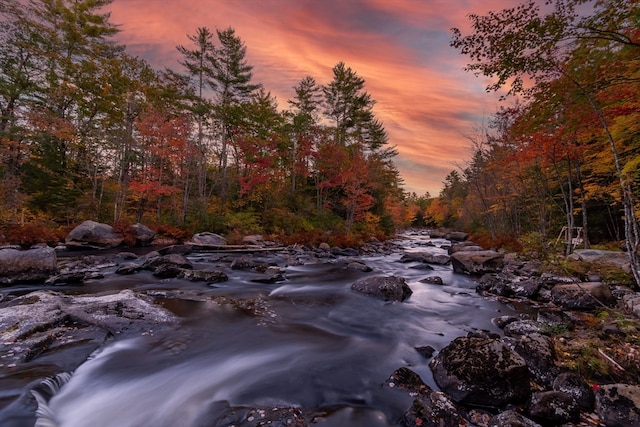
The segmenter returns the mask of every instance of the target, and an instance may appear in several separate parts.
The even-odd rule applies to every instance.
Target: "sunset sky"
[[[497,95],[484,92],[486,81],[462,70],[468,59],[449,46],[452,27],[468,28],[468,13],[482,14],[520,3],[515,0],[189,0],[115,0],[110,7],[112,23],[120,25],[119,40],[127,46],[128,53],[145,59],[156,69],[170,68],[181,72],[176,45],[192,46],[187,37],[196,33],[198,27],[206,27],[213,31],[232,27],[247,46],[247,62],[254,67],[254,80],[278,99],[279,107],[285,109],[294,93],[293,87],[308,74],[324,85],[332,79],[332,68],[341,60],[365,80],[367,92],[377,101],[373,111],[388,131],[391,146],[396,144],[399,154],[394,160],[405,182],[405,189],[422,195],[427,191],[437,196],[447,174],[470,157],[468,138],[498,108]]]

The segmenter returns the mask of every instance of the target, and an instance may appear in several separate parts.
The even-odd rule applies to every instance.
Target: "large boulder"
[[[453,267],[453,271],[459,273],[463,273],[471,275],[479,275],[487,273],[494,273],[500,271],[504,264],[504,254],[490,250],[485,250],[483,251],[464,251],[456,252],[451,255],[451,262]]]
[[[227,245],[227,242],[225,238],[217,234],[210,232],[201,232],[193,235],[190,243],[197,247],[197,246],[204,247],[216,247],[220,246]]]
[[[526,361],[529,371],[538,383],[548,387],[552,385],[557,371],[555,364],[556,355],[554,346],[552,341],[549,337],[535,332],[521,336],[514,346],[514,350]]]
[[[467,233],[458,231],[452,231],[448,233],[446,233],[445,238],[451,241],[464,241],[467,239],[468,235]]]
[[[488,336],[471,335],[456,338],[447,346],[431,361],[430,365],[434,378],[440,389],[458,403],[494,407],[503,407],[508,404],[526,401],[530,394],[529,371],[524,359],[499,339]]]
[[[640,425],[640,386],[623,384],[610,384],[601,386],[596,393],[596,410],[598,415],[607,427],[634,427]]]
[[[5,355],[2,362],[6,365],[23,363],[58,352],[68,354],[68,358],[59,358],[55,359],[67,365],[63,369],[73,369],[111,336],[138,335],[152,330],[156,331],[179,324],[178,318],[145,297],[127,289],[118,293],[99,296],[73,296],[47,291],[36,291],[0,304],[0,353]]]
[[[122,244],[124,238],[121,234],[114,231],[113,227],[107,224],[99,223],[88,219],[76,227],[69,233],[65,239],[65,243],[69,249],[80,249],[91,248],[95,249],[110,248],[116,247]]]
[[[156,233],[146,226],[140,223],[136,223],[131,226],[132,231],[135,238],[135,242],[136,246],[147,246],[152,242],[156,235]]]
[[[588,249],[580,249],[573,251],[575,252],[571,256],[579,260],[592,263],[604,264],[620,268],[629,273],[631,272],[629,255],[625,252]]]
[[[22,250],[15,248],[9,247],[0,249],[0,281],[6,284],[23,283],[42,282],[57,272],[57,257],[54,249],[49,247],[40,247],[27,250]]]
[[[597,308],[602,305],[611,306],[615,304],[615,300],[608,285],[601,282],[585,282],[581,283],[560,284],[553,287],[551,291],[551,298],[553,303],[565,309],[576,310],[589,310]]]
[[[412,291],[406,282],[404,278],[393,276],[373,276],[364,278],[352,284],[352,289],[363,294],[387,301],[405,301],[412,293]]]

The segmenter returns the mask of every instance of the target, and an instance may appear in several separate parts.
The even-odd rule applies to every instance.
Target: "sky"
[[[194,47],[187,37],[195,34],[200,26],[214,31],[232,27],[247,47],[246,61],[253,67],[254,83],[259,83],[278,100],[279,107],[285,109],[295,93],[293,89],[305,76],[311,76],[320,84],[328,84],[333,78],[332,68],[341,61],[365,80],[365,89],[376,102],[373,112],[388,132],[390,145],[396,146],[398,154],[393,160],[404,181],[404,189],[420,196],[428,192],[433,196],[438,195],[447,174],[465,163],[471,156],[471,138],[499,108],[498,95],[484,91],[488,80],[463,71],[468,59],[449,45],[452,27],[460,28],[464,34],[469,32],[468,13],[481,14],[519,4],[517,0],[188,0],[115,0],[108,8],[112,22],[120,27],[119,41],[127,46],[127,53],[145,59],[156,69],[170,68],[182,72],[177,46]]]

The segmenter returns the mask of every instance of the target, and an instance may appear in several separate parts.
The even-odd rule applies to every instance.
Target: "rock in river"
[[[488,273],[494,273],[500,271],[504,264],[504,254],[490,250],[486,250],[482,251],[464,251],[456,252],[450,256],[454,272],[463,273],[473,275],[478,275]]]
[[[409,286],[406,283],[405,279],[397,276],[375,276],[363,278],[354,283],[351,288],[356,291],[373,297],[387,301],[404,301],[413,293]]]
[[[57,271],[57,257],[54,249],[49,247],[42,247],[26,250],[22,250],[10,247],[0,249],[0,281],[9,284],[31,282],[39,282],[45,280]]]
[[[65,242],[68,248],[73,249],[96,248],[96,249],[117,247],[124,241],[124,237],[120,234],[114,231],[110,225],[88,220],[75,227],[67,236]]]
[[[500,340],[487,336],[470,335],[466,337],[458,337],[440,351],[430,364],[436,382],[443,392],[447,393],[457,403],[497,407],[502,407],[510,403],[517,403],[526,400],[530,395],[529,373],[528,368],[524,359]]]

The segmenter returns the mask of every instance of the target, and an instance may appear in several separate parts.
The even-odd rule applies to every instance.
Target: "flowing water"
[[[56,423],[42,424],[69,427],[209,426],[231,406],[319,408],[324,411],[323,426],[396,426],[404,412],[411,406],[412,397],[382,385],[394,370],[405,366],[418,373],[427,384],[437,389],[428,366],[429,360],[416,351],[415,347],[429,345],[439,350],[455,338],[475,329],[497,331],[490,318],[512,312],[508,307],[474,293],[475,284],[466,276],[453,273],[450,266],[433,266],[434,270],[415,269],[415,263],[399,263],[402,252],[391,255],[360,258],[375,271],[366,273],[345,269],[345,262],[338,259],[320,263],[286,267],[286,281],[274,284],[259,284],[250,281],[246,273],[240,272],[214,287],[197,285],[203,301],[166,300],[166,307],[185,319],[178,330],[115,341],[100,351],[76,370],[68,381],[49,401],[47,410]],[[397,275],[405,278],[414,293],[404,302],[386,302],[356,293],[349,288],[355,280],[373,274]],[[144,289],[158,289],[149,276],[140,274],[115,280],[111,286]],[[435,239],[435,246],[423,246],[424,241],[414,236],[398,242],[407,249],[445,253],[439,246],[448,242]],[[253,310],[242,310],[232,304],[206,303],[207,297],[225,297],[232,299],[250,298],[254,303]],[[442,277],[444,286],[422,283],[421,279],[434,275]],[[191,258],[198,265],[206,264],[206,256]],[[162,281],[162,288],[176,287],[173,281]]]

